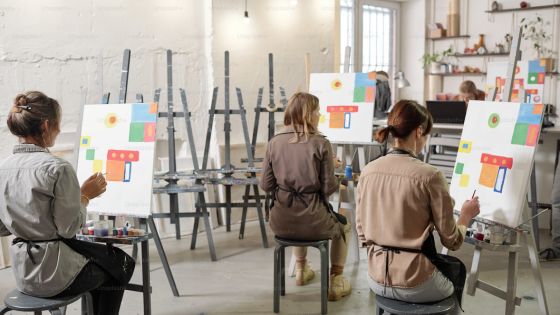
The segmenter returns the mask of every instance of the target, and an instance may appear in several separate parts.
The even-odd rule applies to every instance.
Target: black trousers
[[[55,297],[73,296],[81,294],[86,292],[90,292],[93,298],[93,307],[95,315],[118,315],[124,292],[124,287],[119,285],[110,275],[94,263],[88,262],[74,280],[70,286]]]

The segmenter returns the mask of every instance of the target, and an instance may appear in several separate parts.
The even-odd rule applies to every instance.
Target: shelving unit
[[[551,4],[553,5],[548,5],[538,6],[523,8],[515,8],[496,10],[487,10],[484,12],[491,14],[495,14],[511,12],[525,11],[540,10],[545,9],[560,8],[560,4]]]
[[[429,75],[444,76],[444,77],[451,76],[484,76],[488,73],[484,72],[461,72],[459,73],[428,73]]]
[[[466,38],[470,38],[470,35],[460,35],[456,36],[451,36],[441,37],[433,38],[427,37],[428,40],[437,41],[441,40],[456,39]]]
[[[509,52],[505,52],[503,53],[495,53],[477,54],[461,54],[459,53],[450,55],[450,57],[456,57],[460,58],[465,57],[485,57],[504,56],[508,56],[509,54]]]
[[[509,29],[500,29],[493,26],[482,30],[479,26],[469,31],[469,23],[478,23],[467,15],[474,10],[479,17],[502,13],[511,15],[514,22],[518,20],[518,15],[526,11],[526,15],[532,15],[543,12],[551,21],[553,30],[559,29],[560,24],[558,16],[560,7],[560,0],[549,0],[547,4],[542,4],[524,8],[514,8],[515,4],[511,4],[509,8],[498,10],[489,10],[489,7],[482,8],[477,5],[469,5],[470,1],[461,0],[461,19],[466,18],[467,22],[461,24],[459,36],[436,38],[431,38],[426,35],[427,44],[425,52],[431,54],[443,51],[448,43],[453,47],[454,54],[447,56],[451,58],[455,57],[459,64],[463,66],[477,66],[482,71],[475,73],[438,73],[430,72],[428,68],[424,75],[428,83],[425,98],[433,98],[435,93],[439,93],[454,89],[452,86],[458,85],[460,80],[471,79],[477,84],[484,82],[487,74],[487,64],[492,61],[506,61],[509,52],[500,53],[490,52],[483,54],[468,54],[462,53],[464,47],[472,47],[471,37],[476,38],[474,30],[480,33],[490,33],[495,35],[493,41],[499,40],[498,33],[512,33]],[[552,87],[548,93],[548,103],[557,103],[558,97],[560,70],[545,73]],[[437,8],[449,0],[427,0],[430,10],[427,16],[427,22],[432,23],[444,21],[445,17],[440,10],[436,17]],[[551,49],[558,51],[559,42],[556,38]],[[560,62],[557,54],[555,54],[556,62]],[[461,58],[471,58],[465,61]],[[442,42],[450,39],[454,41]],[[493,18],[488,16],[489,20]]]

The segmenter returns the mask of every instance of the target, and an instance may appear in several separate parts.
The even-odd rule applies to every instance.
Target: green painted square
[[[538,73],[529,73],[528,78],[528,83],[531,84],[537,84],[538,82]]]
[[[95,149],[87,149],[86,152],[86,160],[94,160],[95,158]]]
[[[130,125],[129,140],[129,142],[144,142],[144,125],[146,125],[142,122],[138,123],[131,123]]]
[[[464,163],[457,163],[455,169],[455,174],[462,174],[463,172],[464,167]]]
[[[528,134],[529,124],[523,123],[517,123],[515,126],[511,142],[511,144],[525,145],[527,136]]]
[[[366,87],[355,87],[354,92],[354,96],[353,101],[356,102],[365,102],[366,94]]]

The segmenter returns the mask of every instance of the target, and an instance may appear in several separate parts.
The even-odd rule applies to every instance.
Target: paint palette
[[[106,192],[98,198],[92,199],[88,207],[88,211],[106,214],[142,216],[150,215],[151,205],[151,193],[153,173],[153,164],[156,132],[157,104],[139,103],[133,104],[113,104],[85,105],[83,114],[77,170],[78,177],[81,183],[93,174],[99,172],[104,173],[108,184]]]

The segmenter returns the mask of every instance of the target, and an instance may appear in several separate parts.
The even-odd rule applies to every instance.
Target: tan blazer
[[[372,242],[379,245],[415,249],[419,249],[435,227],[444,246],[452,250],[457,250],[462,244],[466,227],[459,228],[454,219],[453,214],[454,201],[450,196],[446,180],[441,172],[434,167],[406,154],[389,154],[370,163],[364,169],[359,180],[356,220],[358,235],[362,242]],[[386,255],[389,255],[389,269],[387,279],[387,286],[408,288],[417,286],[430,278],[436,267],[421,253],[402,252],[398,253],[380,251],[380,246],[372,246],[368,248],[369,276],[378,283],[385,284],[385,273]]]
[[[276,235],[280,237],[298,240],[315,240],[339,238],[343,232],[343,227],[338,221],[328,210],[322,198],[328,198],[338,187],[338,182],[334,174],[334,169],[331,144],[325,137],[319,134],[312,134],[306,143],[289,143],[294,135],[293,128],[286,127],[270,140],[267,146],[265,158],[263,164],[263,173],[260,185],[263,190],[276,193],[276,199],[270,213],[270,226]],[[294,190],[297,194],[291,193],[285,190]]]

